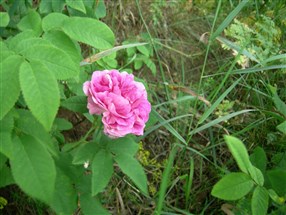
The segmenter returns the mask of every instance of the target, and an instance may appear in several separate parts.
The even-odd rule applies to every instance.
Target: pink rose
[[[147,93],[143,84],[139,82],[134,81],[134,76],[125,72],[120,73],[118,70],[105,70],[103,71],[95,71],[92,75],[92,80],[84,83],[83,88],[84,93],[88,96],[88,102],[87,106],[90,114],[96,114],[98,115],[103,114],[102,121],[104,125],[104,132],[111,137],[122,137],[128,134],[143,135],[145,124],[148,120],[151,109],[151,106],[147,99]]]

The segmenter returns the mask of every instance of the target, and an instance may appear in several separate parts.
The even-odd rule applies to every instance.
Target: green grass
[[[138,138],[143,146],[138,155],[138,159],[143,165],[148,176],[150,196],[146,197],[137,190],[123,174],[115,168],[115,175],[106,190],[102,195],[105,207],[115,214],[223,214],[221,207],[225,202],[211,196],[211,189],[218,180],[231,171],[237,171],[237,167],[226,146],[223,135],[228,134],[238,137],[245,143],[250,154],[257,145],[263,147],[269,159],[275,154],[286,152],[285,136],[277,131],[276,126],[285,118],[274,105],[268,85],[277,86],[278,93],[282,101],[286,101],[286,84],[285,39],[286,26],[276,19],[277,26],[281,31],[282,36],[277,42],[282,44],[280,52],[267,58],[262,62],[251,61],[248,68],[242,69],[238,63],[242,53],[252,59],[256,59],[246,46],[232,46],[238,53],[234,57],[231,50],[225,50],[221,47],[222,43],[234,44],[233,38],[222,39],[224,30],[230,26],[235,18],[240,19],[251,14],[254,18],[271,10],[276,11],[275,5],[260,5],[258,0],[253,5],[244,1],[213,1],[182,1],[137,1],[117,1],[107,6],[107,17],[103,20],[115,31],[119,46],[125,39],[134,38],[138,42],[148,42],[154,50],[153,62],[156,64],[157,72],[154,76],[146,65],[138,70],[134,70],[133,59],[127,65],[123,56],[119,60],[119,66],[132,68],[135,75],[146,81],[153,108],[144,136]],[[10,195],[13,195],[8,203],[7,209],[11,204],[24,214],[53,214],[44,205],[27,197],[17,189],[11,188]],[[238,210],[242,211],[244,205],[239,201]],[[268,167],[271,168],[277,164],[269,162]],[[229,109],[223,105],[233,102]],[[233,205],[237,202],[227,202]],[[150,11],[150,7],[157,10]]]
[[[150,81],[146,70],[142,70],[142,77],[149,80],[150,88],[154,99],[153,106],[158,123],[147,129],[144,141],[144,146],[157,160],[167,159],[161,181],[157,184],[158,192],[154,197],[156,207],[155,214],[215,214],[222,213],[220,208],[223,202],[211,196],[210,191],[215,183],[226,173],[236,168],[234,162],[229,153],[222,138],[223,134],[231,134],[244,139],[250,152],[258,145],[268,148],[266,144],[267,134],[272,132],[270,128],[276,121],[263,111],[267,110],[271,112],[274,108],[270,95],[266,87],[266,82],[275,85],[280,77],[285,81],[285,76],[281,70],[286,66],[278,61],[284,57],[279,55],[268,58],[264,62],[269,62],[275,58],[277,65],[269,64],[263,67],[253,61],[249,68],[241,69],[237,62],[242,53],[251,56],[243,47],[239,47],[239,54],[235,57],[231,57],[231,52],[222,51],[219,42],[215,40],[232,22],[234,18],[244,13],[244,6],[249,7],[246,0],[237,5],[234,1],[232,11],[227,11],[226,6],[222,7],[221,0],[213,11],[213,16],[203,17],[198,16],[198,8],[194,8],[193,14],[187,16],[187,12],[180,8],[170,8],[174,11],[167,10],[172,6],[162,6],[162,10],[165,15],[161,23],[167,22],[169,29],[164,26],[152,26],[152,21],[148,14],[146,4],[136,2],[136,8],[142,23],[141,30],[148,32],[149,39],[156,51],[155,59],[160,73]],[[201,27],[205,29],[209,22],[209,40],[207,44],[199,43],[198,38],[203,32],[192,30],[198,29],[198,25],[206,25]],[[233,101],[233,107],[229,110],[221,110],[226,113],[221,116],[216,115],[223,101]],[[211,105],[207,106],[204,102],[189,94],[182,88],[188,88],[210,101]],[[176,20],[173,16],[184,12],[187,18],[182,20]],[[186,51],[187,45],[195,50],[190,53]],[[197,64],[197,70],[189,68]],[[149,176],[152,184],[152,170]],[[159,66],[167,64],[169,68]],[[281,91],[285,90],[285,86],[282,86]],[[274,150],[281,151],[278,147]],[[148,170],[153,168],[146,166]],[[177,152],[175,146],[179,147]],[[136,13],[135,8],[132,12]]]

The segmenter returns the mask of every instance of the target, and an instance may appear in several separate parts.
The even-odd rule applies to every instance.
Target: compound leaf
[[[29,63],[26,62],[21,65],[20,72],[20,82],[24,97],[26,102],[32,113],[45,128],[46,130],[50,130],[52,126],[55,117],[59,106],[60,100],[58,85],[56,80],[53,74],[41,63],[33,61]]]
[[[13,159],[10,160],[12,171],[12,173],[16,183],[18,184],[21,189],[29,195],[42,201],[46,203],[50,203],[54,192],[55,181],[56,175],[56,171],[54,162],[52,158],[45,148],[34,138],[28,135],[22,135],[21,139],[17,137],[13,139],[13,150],[14,154]]]

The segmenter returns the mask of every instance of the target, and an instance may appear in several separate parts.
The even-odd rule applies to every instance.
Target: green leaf
[[[286,106],[285,102],[283,102],[280,98],[277,93],[277,88],[270,85],[268,85],[268,89],[270,90],[272,95],[272,99],[278,111],[281,112],[286,118]]]
[[[22,109],[17,109],[17,113],[20,116],[15,119],[15,125],[16,129],[28,135],[32,136],[44,146],[52,155],[56,156],[58,152],[58,146],[55,145],[50,135],[45,129],[42,124],[37,121],[35,117],[32,115],[30,111]]]
[[[151,71],[154,76],[156,75],[156,66],[152,60],[148,58],[144,59],[144,62],[146,65]]]
[[[0,12],[0,27],[5,27],[9,24],[10,20],[9,14],[6,12]]]
[[[113,169],[113,162],[112,155],[108,152],[103,149],[98,152],[95,155],[91,165],[92,173],[92,186],[91,190],[92,192],[92,196],[96,195],[100,192],[102,192],[109,182],[112,176],[114,170]]]
[[[141,60],[134,60],[134,68],[135,70],[139,70],[143,65],[143,61]]]
[[[62,80],[68,79],[78,75],[79,71],[79,64],[75,64],[69,55],[57,47],[45,45],[35,45],[27,49],[22,52],[25,57],[30,61],[39,61],[43,63],[48,69],[50,71],[54,74],[57,79]]]
[[[12,115],[10,111],[1,121],[0,119],[0,152],[2,153],[9,158],[13,157],[12,156],[12,145],[11,134],[14,127],[14,120]]]
[[[82,177],[86,173],[84,168],[81,166],[76,166],[72,164],[72,160],[73,158],[71,154],[72,153],[69,153],[61,151],[60,155],[58,157],[55,161],[57,168],[59,168],[62,173],[64,174],[75,184],[79,183]]]
[[[52,202],[51,201],[51,206],[56,213],[59,214],[74,214],[75,211],[77,207],[77,193],[75,190],[72,180],[66,175],[60,170],[62,169],[56,168],[57,172],[55,184],[55,190]]]
[[[96,3],[95,14],[98,19],[102,18],[106,16],[106,8],[105,4],[103,0],[101,0]]]
[[[0,102],[1,100],[0,107],[0,120],[5,116],[14,105],[16,102],[19,96],[20,92],[20,87],[18,75],[19,71],[20,64],[23,62],[23,58],[17,55],[12,55],[4,60],[4,61],[0,63],[0,75]]]
[[[27,30],[25,31],[20,33],[15,36],[14,36],[7,40],[8,41],[7,45],[8,44],[9,49],[17,52],[18,51],[17,48],[18,44],[22,42],[24,40],[33,38],[37,38],[37,37],[36,33],[32,30]]]
[[[280,152],[276,152],[276,154],[272,156],[271,162],[274,164],[272,165],[278,167],[276,168],[286,169],[286,155],[284,150],[284,152],[282,151]]]
[[[225,200],[237,200],[249,193],[252,188],[254,184],[252,180],[247,174],[238,172],[240,173],[231,173],[223,177],[220,181],[215,184],[211,192],[212,195],[218,198]]]
[[[91,174],[83,174],[79,179],[78,184],[76,184],[76,186],[77,190],[82,194],[80,195],[85,194],[89,194],[90,198],[91,196]]]
[[[138,46],[137,48],[139,51],[140,52],[146,56],[149,57],[150,54],[148,49],[144,46]]]
[[[148,195],[147,182],[147,178],[145,174],[144,170],[140,163],[134,158],[131,155],[127,154],[119,154],[114,157],[115,160],[124,174],[126,174],[142,192],[143,194]]]
[[[69,17],[61,13],[51,13],[44,17],[42,23],[43,29],[45,32],[49,31],[53,29],[58,29],[62,27],[64,21],[69,19]]]
[[[51,0],[52,4],[52,7],[53,11],[58,12],[62,12],[62,11],[64,8],[65,4],[65,0]]]
[[[56,125],[56,130],[63,131],[72,129],[73,127],[72,123],[71,123],[67,120],[63,118],[56,118],[54,122],[55,127]]]
[[[113,153],[117,155],[122,154],[127,154],[131,156],[134,156],[138,150],[138,144],[134,141],[132,137],[128,136],[124,136],[126,137],[116,139],[109,142],[107,146],[108,146],[108,150],[109,150]]]
[[[8,157],[7,157],[1,153],[0,154],[0,184],[0,188],[1,188],[14,183],[14,180],[11,173],[11,170],[6,164],[8,160]],[[1,142],[3,141],[1,137]],[[0,148],[1,150],[1,145]]]
[[[269,189],[268,192],[269,197],[276,203],[280,205],[283,205],[285,201],[285,200],[286,199],[279,197],[275,191],[271,189]]]
[[[99,198],[93,197],[88,193],[85,193],[80,195],[80,205],[83,212],[83,214],[88,215],[94,214],[95,215],[110,215],[110,214],[102,205],[98,199]]]
[[[92,161],[94,156],[100,149],[99,145],[97,143],[93,142],[89,142],[84,144],[83,144],[79,147],[75,153],[72,163],[75,164],[84,164],[86,162],[90,162]]]
[[[18,184],[21,189],[29,195],[42,201],[49,204],[51,201],[53,196],[55,183],[56,174],[55,165],[53,160],[50,155],[42,145],[34,138],[28,135],[22,135],[21,139],[17,137],[13,139],[13,150],[14,154],[13,159],[10,160],[12,172],[16,183]]]
[[[275,170],[270,170],[266,173],[270,182],[272,189],[276,191],[276,192],[279,196],[283,196],[286,195],[286,170],[278,169],[273,169]]]
[[[90,79],[90,77],[86,72],[82,71],[83,72],[80,72],[79,76],[73,79],[70,79],[67,84],[68,87],[71,93],[76,95],[79,96],[83,96],[85,95],[83,91],[83,84],[86,80]]]
[[[0,188],[4,187],[11,184],[15,183],[13,177],[11,173],[11,169],[5,164],[4,165],[0,170],[0,176],[1,174],[0,181]]]
[[[109,56],[105,57],[98,61],[97,62],[98,65],[104,68],[110,69],[117,68],[118,63],[116,59],[113,58],[113,56]]]
[[[54,119],[58,110],[60,98],[59,93],[58,85],[56,80],[54,76],[45,66],[38,62],[33,62],[28,63],[26,62],[21,65],[20,72],[20,82],[24,97],[26,102],[32,113],[39,121],[45,128],[48,132],[51,129]]]
[[[261,171],[259,171],[261,170],[255,167],[256,166],[251,166],[249,169],[249,174],[251,177],[258,185],[263,186],[264,184],[264,177]]]
[[[81,55],[80,51],[80,47],[76,45],[76,43],[71,40],[64,32],[57,30],[52,30],[50,31],[45,33],[43,37],[45,39],[49,41],[55,46],[60,49],[64,51],[70,56],[74,63],[79,64],[82,58]]]
[[[9,158],[5,156],[5,155],[0,152],[0,169],[4,166],[5,166],[8,159]]]
[[[49,0],[44,0],[40,2],[39,8],[39,12],[42,14],[48,14],[52,12],[52,2]]]
[[[83,113],[87,113],[88,112],[87,105],[87,97],[85,96],[73,96],[61,102],[61,106],[68,109],[72,111]]]
[[[23,39],[23,40],[18,42],[14,48],[15,52],[19,53],[17,54],[22,54],[24,52],[28,49],[32,47],[30,46],[39,45],[43,45],[52,46],[52,43],[48,41],[41,38],[26,38],[28,39]]]
[[[42,29],[41,19],[40,14],[33,10],[31,10],[26,16],[21,19],[17,26],[22,31],[29,30],[33,30],[39,37],[40,33],[41,35]]]
[[[255,167],[251,164],[247,150],[244,144],[237,138],[230,136],[225,136],[225,140],[228,146],[228,147],[236,161],[238,165],[242,172],[249,174],[252,178],[258,185],[263,186],[264,182],[264,178],[263,175],[260,170]]]
[[[82,0],[75,0],[77,1],[73,0],[66,0],[66,4],[70,7],[74,9],[82,12],[86,14],[86,11],[85,6]]]
[[[76,17],[72,17],[66,20],[65,20],[63,25],[62,28],[65,33],[73,39],[92,46],[98,49],[107,49],[111,48],[114,44],[115,40],[114,34],[113,33],[107,25],[101,22],[94,19],[88,18]]]
[[[65,86],[63,84],[59,83],[58,84],[60,92],[60,98],[62,99],[66,99],[67,98],[65,94]]]
[[[15,54],[9,49],[4,41],[0,41],[0,51],[1,49],[0,56],[0,62],[2,62],[7,58]]]
[[[257,186],[254,191],[253,194],[251,201],[251,205],[252,215],[266,215],[267,213],[268,208],[268,204],[269,198],[267,190],[263,187],[259,186]]]
[[[0,55],[0,59],[1,61],[0,62],[2,62],[7,59],[7,58],[12,56],[16,54],[12,51],[8,50],[3,50],[1,46],[0,48],[1,52]]]
[[[0,144],[0,152],[4,154],[6,156],[10,158],[11,158],[13,154],[12,153],[12,146],[11,133],[5,132],[0,132],[1,143]]]
[[[136,53],[136,49],[134,48],[129,48],[126,50],[127,54],[127,55],[129,58],[134,56],[137,57]],[[127,45],[130,43],[128,42],[126,44]],[[125,44],[124,42],[122,43]]]
[[[284,122],[280,124],[276,127],[277,129],[278,130],[283,133],[286,134],[286,121],[284,121]]]
[[[253,152],[250,156],[250,160],[253,165],[262,171],[262,173],[264,173],[266,169],[267,161],[266,153],[265,153],[264,149],[258,146],[258,147],[255,148]]]
[[[238,138],[231,136],[225,135],[224,138],[230,151],[241,171],[248,174],[249,172],[249,170],[252,166],[251,161],[250,163],[249,156],[247,150],[245,146]]]

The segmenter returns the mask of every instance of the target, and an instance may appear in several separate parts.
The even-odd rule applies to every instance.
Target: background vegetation
[[[286,53],[286,6],[284,0],[259,1],[255,0],[246,1],[232,0],[189,0],[123,1],[98,1],[95,8],[97,17],[109,26],[114,32],[117,45],[126,45],[137,42],[146,42],[148,45],[128,48],[98,60],[88,68],[96,70],[117,68],[122,71],[132,72],[148,86],[149,98],[153,108],[144,136],[140,138],[139,150],[136,156],[144,168],[148,178],[149,197],[144,196],[121,172],[117,171],[102,195],[103,205],[113,214],[253,214],[252,202],[255,191],[251,190],[237,199],[230,199],[232,188],[226,196],[215,193],[214,186],[222,178],[232,172],[244,172],[238,159],[231,147],[231,140],[224,139],[224,135],[231,135],[240,139],[242,147],[247,149],[246,155],[254,167],[261,171],[264,182],[261,186],[258,179],[257,185],[269,192],[265,212],[272,214],[286,214],[286,208],[286,104]],[[27,196],[14,184],[0,189],[0,202],[3,206],[0,213],[5,214],[54,214],[52,210],[42,203]],[[24,15],[32,8],[43,14],[46,13],[39,1],[15,1],[1,1],[0,11],[14,10],[8,30],[1,27],[0,33],[3,39],[18,32],[15,26]],[[53,134],[64,143],[76,141],[89,130],[90,123],[81,115],[61,108],[57,115],[66,119],[73,124],[73,128]],[[63,12],[71,16],[82,15],[80,11],[72,10],[68,5],[63,8]],[[84,58],[96,53],[93,49],[81,44]],[[69,85],[71,95],[79,89],[76,83]],[[79,209],[74,214],[82,214]]]

